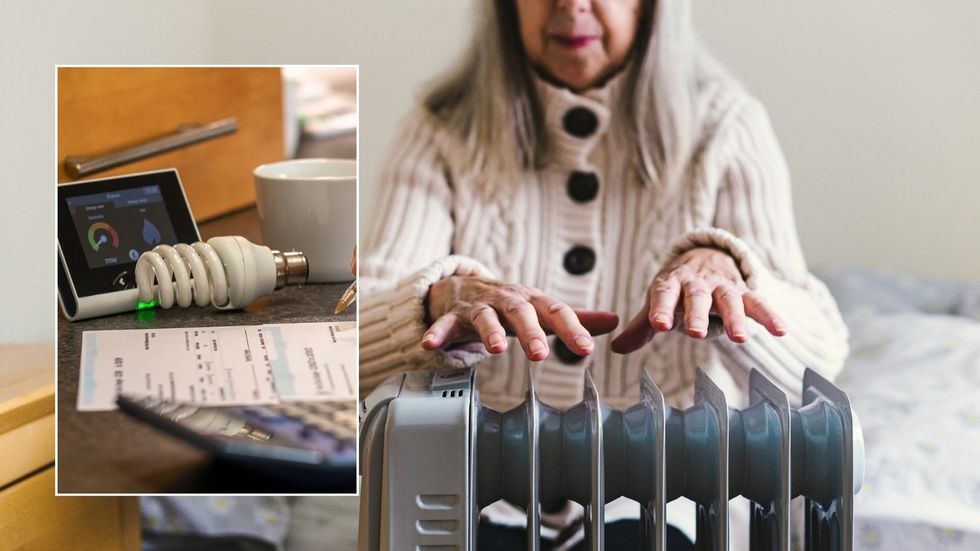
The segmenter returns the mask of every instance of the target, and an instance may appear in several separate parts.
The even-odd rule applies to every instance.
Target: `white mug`
[[[258,166],[253,172],[256,188],[258,213],[264,244],[275,250],[304,252],[309,266],[309,281],[318,283],[351,281],[353,277],[350,271],[351,260],[356,239],[356,162],[352,160],[328,159],[297,159]]]

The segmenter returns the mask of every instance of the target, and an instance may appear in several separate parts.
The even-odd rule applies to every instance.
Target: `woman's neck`
[[[575,87],[564,82],[556,78],[541,67],[531,64],[531,70],[534,76],[553,87],[567,89],[576,94],[582,95],[590,91],[603,89],[609,83],[625,73],[629,64],[629,59],[627,61],[613,69],[585,87]]]

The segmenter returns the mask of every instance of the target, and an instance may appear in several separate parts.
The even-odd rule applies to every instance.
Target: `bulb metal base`
[[[305,256],[302,252],[288,252],[272,251],[273,258],[275,262],[276,272],[276,280],[275,289],[279,289],[287,285],[297,285],[306,283],[309,275],[309,268],[307,260]]]

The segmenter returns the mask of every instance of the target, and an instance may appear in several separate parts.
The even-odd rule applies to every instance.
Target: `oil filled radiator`
[[[696,503],[696,549],[715,551],[728,550],[728,499],[742,495],[750,501],[750,542],[753,551],[789,551],[790,541],[790,500],[801,495],[805,500],[805,544],[807,551],[850,551],[853,537],[853,495],[862,485],[864,449],[860,426],[843,391],[810,369],[803,378],[802,407],[791,408],[786,394],[756,370],[750,375],[750,406],[744,410],[730,409],[723,393],[700,369],[697,374],[694,405],[682,411],[665,405],[663,393],[644,370],[641,381],[641,402],[621,412],[601,404],[590,372],[586,369],[583,401],[561,412],[538,401],[530,375],[526,400],[514,409],[501,413],[481,405],[470,368],[405,372],[389,379],[364,400],[361,407],[361,505],[359,535],[359,551],[475,551],[480,509],[503,498],[527,512],[527,550],[540,549],[540,505],[570,499],[584,506],[586,549],[604,550],[604,504],[624,495],[641,505],[641,550],[665,549],[665,504],[683,495]]]

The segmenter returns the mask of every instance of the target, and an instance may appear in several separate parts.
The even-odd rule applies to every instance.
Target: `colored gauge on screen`
[[[105,222],[96,222],[89,227],[88,232],[88,240],[93,250],[98,251],[103,244],[109,243],[114,247],[118,247],[120,242],[118,234],[114,228]]]

